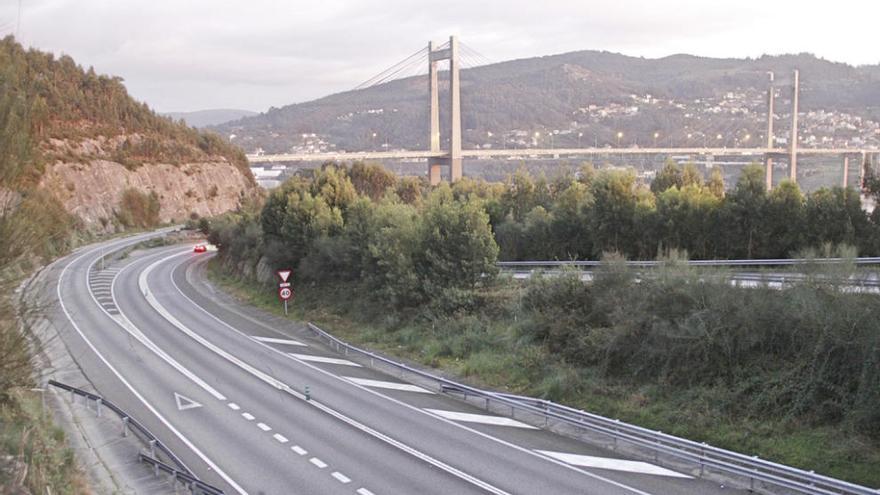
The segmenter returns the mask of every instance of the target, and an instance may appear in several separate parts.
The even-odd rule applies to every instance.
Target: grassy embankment
[[[810,333],[814,322],[821,339],[833,342],[827,357],[819,349],[809,350],[822,362],[801,366],[782,357],[772,362],[758,350],[747,351],[759,357],[736,376],[690,381],[688,375],[712,374],[713,361],[735,358],[723,352],[723,332],[699,336],[710,342],[705,349],[686,358],[678,354],[681,337],[647,344],[659,348],[669,344],[668,352],[651,353],[650,346],[636,350],[642,355],[631,361],[647,363],[633,374],[613,371],[628,364],[609,350],[592,365],[577,365],[590,360],[590,348],[602,349],[602,332],[595,332],[588,338],[566,335],[568,313],[587,314],[562,303],[559,313],[548,312],[546,298],[565,301],[565,291],[580,291],[577,285],[503,282],[481,292],[479,307],[441,320],[383,312],[354,286],[300,286],[289,318],[315,323],[345,340],[455,374],[471,384],[547,398],[620,420],[871,486],[880,486],[880,447],[876,437],[841,416],[845,411],[831,390],[823,403],[819,390],[821,406],[807,412],[797,409],[799,402],[814,403],[796,394],[815,385],[794,372],[799,369],[818,376],[817,366],[829,368],[829,362],[864,335],[828,337],[821,329],[835,325],[814,312],[789,325]],[[721,284],[693,290],[669,280],[657,283],[653,293],[641,293],[662,319],[694,299],[705,298],[704,307],[725,315],[718,318],[755,318],[755,325],[781,325],[767,320],[782,312],[773,305],[797,300],[791,313],[832,304],[849,316],[871,301],[811,283],[783,296],[769,289],[752,289],[739,298]],[[279,315],[282,310],[272,288],[227,274],[216,261],[208,268],[211,279],[240,299]],[[753,343],[762,348],[779,345],[781,352],[792,352],[786,347],[794,334],[778,333]],[[601,306],[613,299],[593,297],[588,319],[602,313]],[[652,369],[658,360],[684,362],[668,364]],[[789,411],[768,415],[763,408]],[[712,319],[700,310],[695,320]],[[749,335],[750,329],[744,328],[737,340]],[[821,378],[819,387],[826,386],[831,378]],[[632,311],[649,313],[647,305]],[[692,282],[697,274],[683,274]],[[642,373],[663,373],[661,378]]]

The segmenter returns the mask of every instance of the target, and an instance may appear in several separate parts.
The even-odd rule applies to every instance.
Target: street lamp
[[[540,134],[541,133],[536,131],[534,134],[535,147],[538,147],[539,143]]]
[[[378,133],[374,132],[372,134],[371,146],[374,151],[376,150],[375,141],[377,134]]]
[[[582,147],[581,146],[581,138],[583,137],[583,133],[581,132],[579,132],[578,135],[578,148]]]
[[[659,132],[656,132],[653,134],[654,144],[655,149],[657,146],[657,140],[659,136]]]
[[[620,141],[623,136],[623,132],[619,131],[616,135],[617,139],[617,147],[620,147]]]

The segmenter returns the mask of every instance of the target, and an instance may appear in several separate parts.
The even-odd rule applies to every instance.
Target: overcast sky
[[[754,57],[766,53],[811,52],[828,59],[857,65],[880,63],[880,0],[539,0],[449,0],[429,2],[418,0],[20,0],[0,1],[0,35],[15,34],[25,45],[73,56],[81,65],[124,78],[131,94],[160,111],[184,111],[211,108],[239,108],[259,111],[350,89],[427,44],[430,39],[442,41],[452,33],[494,62],[585,49],[599,49],[652,58],[681,53],[709,56]]]

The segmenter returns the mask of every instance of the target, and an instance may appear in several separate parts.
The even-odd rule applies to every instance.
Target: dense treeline
[[[841,188],[823,189],[804,196],[795,183],[784,181],[768,193],[765,188],[763,167],[751,166],[745,168],[737,183],[727,193],[717,168],[707,180],[693,165],[683,167],[667,162],[649,188],[638,183],[630,172],[595,172],[589,167],[582,168],[576,179],[565,177],[549,182],[541,178],[535,180],[525,174],[515,175],[490,208],[502,258],[509,260],[538,259],[597,259],[603,252],[616,251],[634,259],[652,259],[667,249],[684,249],[693,259],[786,258],[804,249],[829,243],[855,245],[862,256],[878,253],[878,215],[868,215],[862,208],[858,190]]]
[[[649,187],[638,182],[633,172],[617,170],[597,171],[586,164],[574,175],[563,175],[550,181],[518,171],[505,184],[466,180],[432,189],[417,178],[398,178],[380,166],[357,163],[350,168],[328,162],[310,178],[296,176],[270,194],[257,218],[242,221],[236,234],[228,236],[229,255],[293,265],[339,281],[363,278],[383,256],[401,256],[388,250],[413,250],[404,257],[416,264],[406,269],[421,270],[422,264],[412,256],[427,256],[418,243],[426,243],[428,249],[460,250],[442,254],[451,262],[485,258],[490,265],[498,257],[505,260],[556,259],[598,259],[606,252],[616,252],[630,259],[652,259],[674,248],[696,259],[783,258],[828,245],[853,245],[861,256],[878,254],[880,212],[869,214],[862,209],[859,192],[850,188],[821,189],[805,196],[793,182],[784,181],[768,193],[765,189],[763,168],[756,165],[746,167],[735,186],[727,192],[717,168],[706,179],[694,165],[681,166],[669,161]],[[442,233],[447,240],[470,228],[470,236],[481,236],[478,243],[469,237],[450,247],[431,246],[426,229],[437,228],[432,222],[463,222]],[[880,183],[868,169],[866,182],[868,192],[876,195]],[[446,218],[453,213],[467,219]],[[442,207],[455,210],[441,214]]]
[[[40,156],[51,151],[48,147],[37,148],[50,138],[78,140],[85,138],[127,136],[111,157],[129,167],[134,167],[147,162],[179,163],[202,160],[210,156],[223,156],[249,176],[247,160],[241,151],[214,134],[204,133],[156,114],[145,104],[138,102],[129,96],[120,78],[97,74],[92,68],[85,70],[66,55],[59,57],[33,49],[27,51],[9,35],[0,41],[0,144],[0,165],[3,169],[3,179],[17,179],[31,184],[40,177],[45,160],[56,158],[77,159],[75,156]],[[8,161],[9,153],[15,153],[19,159]],[[16,140],[9,139],[11,133],[17,133]]]

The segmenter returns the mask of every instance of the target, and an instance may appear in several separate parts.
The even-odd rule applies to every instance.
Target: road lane
[[[327,359],[347,360],[305,334],[290,333],[212,299],[203,276],[203,257],[181,253],[189,248],[167,247],[136,252],[99,270],[99,254],[135,240],[115,241],[81,251],[52,268],[57,281],[55,292],[64,305],[54,317],[66,346],[97,390],[151,428],[199,477],[232,493],[351,493],[383,495],[389,493],[597,493],[654,495],[664,493],[731,493],[709,482],[661,475],[663,471],[539,429],[516,427],[500,416],[478,420],[485,412],[444,395],[407,384],[369,368],[347,366]],[[314,401],[305,401],[302,394],[307,384]],[[624,465],[632,472],[612,469]]]

